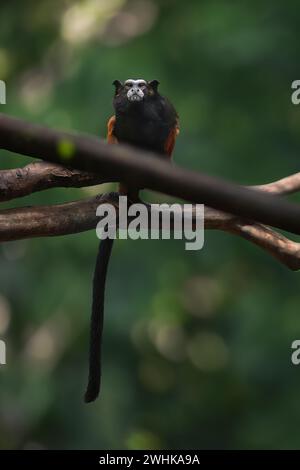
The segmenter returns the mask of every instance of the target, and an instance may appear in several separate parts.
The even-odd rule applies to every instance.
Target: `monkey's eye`
[[[126,86],[125,87],[128,89],[130,89],[132,87],[132,83],[128,83],[124,85]]]

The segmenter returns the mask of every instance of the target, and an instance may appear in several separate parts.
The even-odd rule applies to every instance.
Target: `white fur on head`
[[[127,93],[127,97],[129,101],[134,102],[138,102],[143,100],[144,96],[144,90],[147,84],[146,80],[140,79],[136,79],[138,80],[132,79],[127,79],[124,84],[127,89],[128,89]]]

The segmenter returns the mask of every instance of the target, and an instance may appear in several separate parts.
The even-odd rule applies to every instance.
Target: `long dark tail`
[[[94,401],[99,395],[101,379],[101,354],[102,338],[104,314],[104,303],[105,285],[108,265],[113,245],[113,239],[107,238],[100,242],[97,256],[93,282],[93,293],[92,310],[90,328],[90,342],[89,365],[89,376],[87,389],[85,394],[84,401],[87,403]]]

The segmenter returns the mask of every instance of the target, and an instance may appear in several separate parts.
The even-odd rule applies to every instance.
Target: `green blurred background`
[[[0,368],[0,448],[120,449],[157,448],[300,448],[299,412],[300,370],[291,364],[291,342],[300,337],[300,319],[299,274],[290,272],[258,248],[236,237],[220,232],[206,232],[205,248],[199,252],[186,252],[182,241],[119,241],[115,244],[107,287],[103,364],[102,398],[92,405],[82,404],[87,375],[91,281],[98,241],[93,231],[72,236],[29,240],[3,244],[0,250],[0,338],[7,342],[7,365]],[[51,0],[11,0],[0,5],[0,79],[7,81],[7,103],[0,111],[53,127],[83,131],[104,137],[107,118],[112,114],[112,80],[133,77],[159,80],[161,93],[169,96],[180,114],[181,132],[175,151],[175,161],[185,167],[218,175],[243,184],[261,184],[299,171],[300,108],[291,104],[291,82],[300,78],[299,2],[188,0],[91,0],[73,1]],[[114,184],[81,189],[53,189],[16,201],[3,207],[64,202],[114,189]],[[1,169],[22,166],[31,159],[1,151]],[[168,197],[147,193],[147,200],[168,201]]]

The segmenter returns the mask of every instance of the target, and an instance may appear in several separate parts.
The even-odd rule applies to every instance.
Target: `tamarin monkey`
[[[126,143],[136,147],[154,152],[163,158],[171,159],[176,137],[179,132],[179,125],[178,116],[172,104],[158,92],[158,80],[147,81],[142,79],[128,79],[123,83],[118,80],[114,80],[115,92],[113,103],[115,114],[108,120],[107,133],[107,140],[109,144]],[[100,241],[93,281],[93,292],[90,339],[89,372],[88,386],[85,395],[85,402],[92,402],[99,396],[101,377],[101,349],[104,313],[104,295],[107,270],[113,244],[113,239],[108,238]],[[130,202],[137,201],[140,188],[138,183],[133,187],[128,187],[124,184],[119,184],[119,193],[127,196]]]

